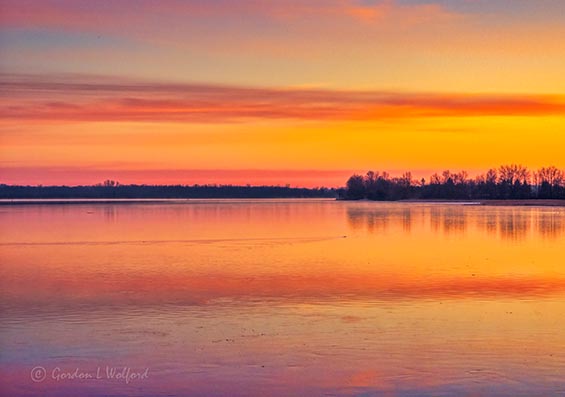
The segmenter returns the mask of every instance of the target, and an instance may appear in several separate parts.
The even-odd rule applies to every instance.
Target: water
[[[0,205],[0,294],[0,394],[4,396],[360,396],[565,396],[565,208],[491,207],[442,204],[402,204],[308,200],[201,200],[188,202],[21,205]]]

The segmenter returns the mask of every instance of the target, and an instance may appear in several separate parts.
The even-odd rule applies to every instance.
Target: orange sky
[[[110,178],[125,183],[185,183],[290,184],[296,186],[341,186],[350,173],[372,169],[400,173],[409,169],[418,177],[446,169],[478,172],[503,163],[521,163],[533,168],[552,164],[565,169],[565,44],[564,3],[556,0],[530,1],[348,0],[269,2],[138,1],[134,9],[125,2],[49,1],[26,2],[2,1],[0,37],[0,183],[27,184],[70,184],[95,183]]]

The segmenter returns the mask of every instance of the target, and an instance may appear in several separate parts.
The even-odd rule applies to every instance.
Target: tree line
[[[123,185],[116,181],[108,180],[96,185],[74,186],[24,186],[0,184],[0,199],[66,199],[147,198],[169,198],[173,199],[194,198],[337,198],[352,200],[366,199],[373,200],[431,199],[462,200],[489,199],[495,200],[516,199],[565,199],[565,172],[553,166],[545,167],[532,171],[521,165],[512,164],[491,169],[484,173],[473,178],[465,171],[454,173],[447,170],[439,174],[435,173],[428,179],[415,180],[409,171],[398,177],[393,177],[386,172],[368,172],[364,175],[352,175],[347,181],[345,187],[337,189],[329,188],[304,188],[284,186],[188,185]]]
[[[483,199],[503,200],[512,199],[565,199],[565,171],[559,169],[554,166],[544,167],[533,172],[523,165],[512,164],[490,169],[485,173],[472,178],[465,170],[454,174],[448,170],[444,171],[440,174],[435,173],[428,179],[414,180],[411,173],[407,172],[399,177],[392,177],[386,172],[376,172],[370,171],[363,175],[352,175],[348,180],[345,187],[337,191],[341,199],[357,200],[361,199],[378,200],[431,199],[466,200]]]
[[[336,190],[325,188],[301,188],[286,186],[263,186],[203,185],[124,185],[112,180],[108,180],[100,184],[84,186],[20,186],[0,184],[0,199],[112,199],[116,198],[125,199],[141,198],[146,199],[169,198],[173,199],[208,198],[336,198]]]

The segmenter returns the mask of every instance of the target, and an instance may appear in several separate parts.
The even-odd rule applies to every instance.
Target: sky
[[[198,183],[311,186],[342,186],[350,174],[376,170],[399,174],[409,170],[417,177],[427,177],[434,172],[467,170],[471,175],[505,163],[521,163],[533,169],[552,164],[565,169],[565,1],[557,0],[311,0],[266,1],[252,0],[112,0],[0,0],[0,184],[94,184],[110,178],[125,183],[191,184]]]

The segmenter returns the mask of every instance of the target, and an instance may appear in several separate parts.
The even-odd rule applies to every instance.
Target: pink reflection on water
[[[144,395],[287,396],[291,395],[460,396],[483,395],[512,396],[553,395],[564,388],[565,346],[565,273],[561,259],[565,213],[562,209],[460,207],[456,206],[271,200],[267,201],[202,201],[186,204],[0,206],[1,236],[0,296],[1,324],[0,395],[35,395]],[[149,377],[142,382],[127,384],[108,379],[31,381],[30,370],[36,366],[91,371],[108,366],[149,367]]]

